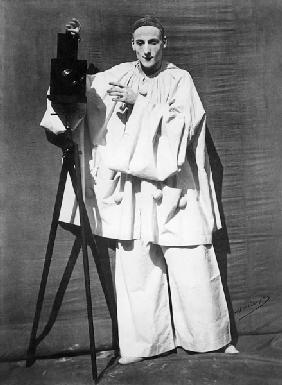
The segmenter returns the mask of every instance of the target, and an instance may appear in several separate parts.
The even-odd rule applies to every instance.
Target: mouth
[[[148,62],[152,60],[154,58],[152,56],[148,57],[144,57],[143,55],[143,59]]]

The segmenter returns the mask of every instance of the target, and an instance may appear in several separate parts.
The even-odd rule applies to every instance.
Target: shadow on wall
[[[238,334],[235,321],[235,316],[229,291],[227,281],[228,276],[227,267],[227,255],[230,254],[230,247],[228,234],[225,219],[223,208],[222,199],[223,167],[216,149],[208,127],[206,128],[206,145],[210,163],[212,172],[216,195],[218,203],[222,227],[221,229],[213,233],[213,244],[218,264],[220,270],[223,287],[227,303],[230,319],[231,334],[232,338],[232,343],[236,344],[238,340]]]

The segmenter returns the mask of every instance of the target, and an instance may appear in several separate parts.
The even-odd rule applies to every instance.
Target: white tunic
[[[74,137],[79,143],[81,154],[82,179],[85,202],[93,232],[98,235],[121,240],[141,239],[164,246],[188,246],[212,243],[212,231],[221,227],[220,219],[209,162],[205,146],[205,112],[190,74],[172,64],[164,62],[160,71],[152,77],[147,77],[140,68],[138,62],[121,63],[107,71],[87,76],[87,113],[84,120],[78,111],[74,112],[72,122]],[[119,82],[132,88],[138,95],[135,106],[128,106],[120,102],[113,102],[107,92],[110,81]],[[61,213],[61,221],[79,224],[79,215],[71,185],[67,183]],[[41,125],[55,133],[63,132],[65,129],[59,117],[52,114],[53,109],[49,101]]]

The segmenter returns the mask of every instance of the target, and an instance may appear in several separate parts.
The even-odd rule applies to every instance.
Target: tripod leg
[[[80,215],[81,235],[82,241],[83,261],[85,284],[85,288],[87,304],[87,310],[89,330],[90,345],[90,349],[92,368],[92,376],[95,382],[97,381],[97,374],[96,355],[93,318],[92,305],[90,283],[89,262],[87,250],[86,226],[86,211],[84,206],[82,190],[81,181],[80,161],[78,151],[78,147],[76,143],[74,146],[74,158],[75,164],[76,178],[74,178],[74,174],[73,169],[70,173],[73,185],[77,198],[79,206]]]
[[[111,272],[111,268],[109,258],[108,249],[105,248],[102,238],[96,237],[93,236],[89,222],[87,224],[88,238],[88,242],[91,249],[94,260],[96,265],[97,271],[101,284],[105,297],[107,305],[110,315],[112,323],[112,341],[113,349],[117,350],[119,346],[118,337],[117,314],[116,308],[115,293]]]
[[[67,177],[68,167],[68,161],[65,159],[62,166],[56,197],[53,213],[53,216],[49,236],[45,257],[44,265],[42,275],[39,292],[37,300],[35,313],[33,323],[29,345],[27,352],[27,356],[26,365],[28,367],[32,365],[35,361],[36,341],[36,336],[38,328],[44,298],[51,261],[53,253],[54,245],[62,202],[65,185]]]
[[[53,305],[51,311],[49,319],[41,334],[36,338],[36,346],[47,336],[55,322],[63,300],[63,297],[67,288],[70,279],[80,251],[81,247],[81,238],[77,237],[74,242],[70,256],[66,267],[62,277],[61,282],[57,291]]]
[[[94,238],[86,210],[85,205],[83,205],[84,221],[84,226],[88,244],[90,246],[95,263],[97,271],[101,284],[105,297],[107,305],[110,315],[112,322],[112,344],[115,351],[119,348],[118,335],[117,317],[115,295],[115,291],[112,279],[111,273],[111,269],[109,259],[108,250],[106,251],[98,237]],[[75,180],[75,175],[73,170],[73,174],[72,180],[76,181]]]

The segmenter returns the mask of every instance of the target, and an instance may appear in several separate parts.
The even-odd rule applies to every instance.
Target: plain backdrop
[[[278,0],[157,0],[153,1],[125,0],[1,0],[0,26],[1,32],[1,77],[0,81],[1,109],[0,159],[1,169],[1,197],[0,322],[0,355],[2,359],[24,357],[30,334],[44,258],[61,164],[61,151],[48,143],[39,124],[45,109],[51,58],[56,56],[57,32],[63,32],[65,23],[72,17],[77,17],[82,25],[82,38],[78,55],[102,70],[122,62],[134,59],[130,44],[130,26],[136,18],[148,13],[158,15],[166,28],[168,38],[167,59],[191,73],[207,113],[209,131],[215,147],[209,154],[218,174],[218,192],[221,196],[226,229],[217,236],[219,259],[232,307],[239,334],[254,334],[277,333],[281,331],[282,301],[282,238],[282,52],[281,47],[282,25],[282,2]],[[88,349],[88,334],[82,263],[81,256],[76,265],[57,320],[51,332],[37,350],[41,354]],[[48,283],[42,321],[46,321],[74,239],[73,235],[60,228]],[[96,342],[98,348],[111,348],[111,323],[94,263],[91,259],[91,273]]]

